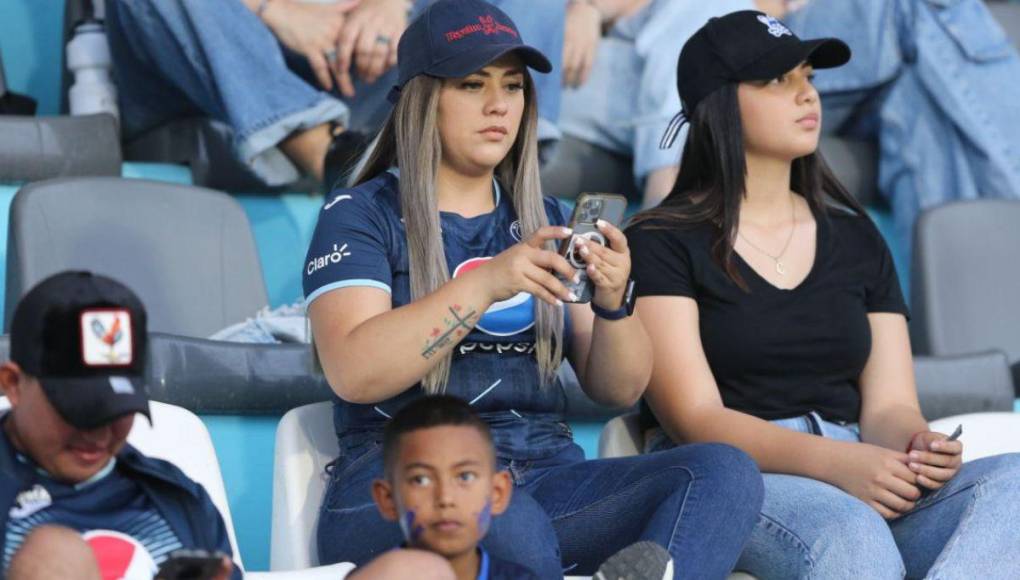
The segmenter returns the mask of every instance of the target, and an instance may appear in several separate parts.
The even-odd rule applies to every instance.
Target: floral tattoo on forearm
[[[470,307],[464,307],[458,304],[448,307],[450,316],[443,318],[443,327],[434,327],[427,338],[421,355],[426,359],[430,359],[444,348],[461,340],[465,335],[471,331],[478,319],[477,311]]]

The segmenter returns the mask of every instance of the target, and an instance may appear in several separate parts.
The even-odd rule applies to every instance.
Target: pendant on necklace
[[[784,276],[785,276],[786,272],[785,267],[781,261],[777,260],[776,261],[776,270],[779,275]]]

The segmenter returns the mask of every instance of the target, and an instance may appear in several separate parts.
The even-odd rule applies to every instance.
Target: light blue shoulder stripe
[[[392,290],[390,286],[384,283],[375,280],[367,279],[350,279],[336,282],[319,287],[308,296],[305,301],[306,307],[312,303],[318,297],[333,290],[348,287],[371,287],[381,289],[392,295]]]

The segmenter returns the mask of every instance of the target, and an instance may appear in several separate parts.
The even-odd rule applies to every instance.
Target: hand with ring
[[[355,96],[351,69],[355,67],[360,78],[367,83],[373,83],[397,62],[397,48],[400,37],[407,26],[410,4],[410,0],[362,0],[360,5],[351,12],[340,34],[336,62],[333,68],[342,94],[348,97]]]
[[[333,90],[333,79],[331,73],[331,63],[336,60],[336,47],[346,20],[350,17],[349,13],[359,5],[362,0],[341,0],[333,4],[314,4],[284,0],[272,0],[266,4],[260,15],[263,21],[278,40],[289,49],[304,56],[307,60],[320,85],[326,90]]]

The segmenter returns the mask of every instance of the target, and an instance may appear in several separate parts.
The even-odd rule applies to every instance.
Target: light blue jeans
[[[1020,454],[1008,454],[967,462],[953,479],[939,491],[926,493],[910,513],[888,522],[868,505],[832,485],[808,478],[781,474],[764,474],[765,498],[759,520],[737,564],[737,569],[747,571],[764,580],[858,578],[872,580],[911,578],[952,579],[1020,579],[1020,507]],[[781,426],[838,440],[860,441],[858,427],[826,422],[815,414],[773,422]],[[648,438],[649,449],[667,449],[672,445],[659,429]]]
[[[350,101],[319,89],[306,59],[283,48],[270,31],[240,0],[118,0],[107,3],[107,31],[114,63],[114,77],[118,87],[123,133],[129,138],[179,117],[207,116],[222,124],[231,134],[236,155],[270,186],[288,183],[300,177],[298,170],[275,146],[293,132],[337,119],[352,128],[372,131],[378,127],[390,107],[385,97],[397,78],[395,68],[371,85],[355,82],[357,97]],[[565,3],[527,0],[489,0],[513,17],[524,40],[542,50],[554,65],[554,71],[546,75],[534,73],[539,97],[540,137],[555,138],[558,113]],[[415,11],[419,11],[433,0],[415,0]]]

